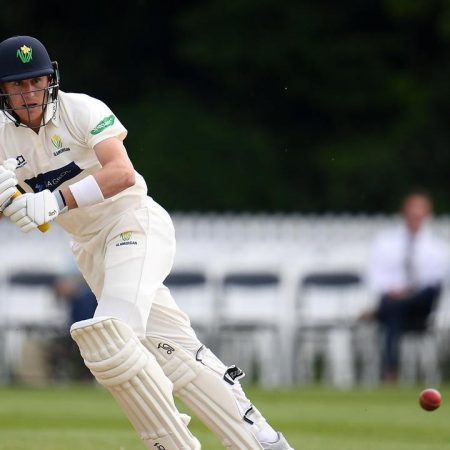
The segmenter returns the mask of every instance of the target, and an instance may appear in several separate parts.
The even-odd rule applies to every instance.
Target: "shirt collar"
[[[55,126],[59,126],[60,120],[60,115],[59,100],[56,100],[56,102],[49,105],[45,113],[45,119],[47,123],[50,123],[50,120]]]
[[[405,223],[401,223],[400,228],[401,232],[405,238],[413,236],[414,240],[418,240],[422,239],[430,234],[430,220],[428,219],[417,232],[415,235],[411,235],[411,234]]]

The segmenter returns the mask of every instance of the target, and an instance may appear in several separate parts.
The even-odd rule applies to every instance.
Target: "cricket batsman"
[[[60,92],[58,64],[52,62],[44,45],[34,37],[15,36],[0,42],[0,108],[4,116],[0,123],[0,200],[0,211],[26,233],[55,221],[71,235],[73,252],[80,270],[97,298],[98,305],[93,319],[73,323],[70,333],[78,345],[85,363],[99,382],[110,391],[144,442],[147,449],[171,450],[200,449],[200,443],[187,428],[189,417],[179,413],[174,402],[174,393],[219,437],[225,448],[235,450],[293,450],[283,436],[272,428],[244,394],[239,379],[243,374],[237,366],[227,367],[198,340],[187,316],[180,310],[163,282],[172,267],[175,249],[174,229],[168,213],[148,195],[145,180],[133,167],[123,143],[128,132],[111,110],[102,102],[87,95]],[[26,193],[17,196],[16,184]]]

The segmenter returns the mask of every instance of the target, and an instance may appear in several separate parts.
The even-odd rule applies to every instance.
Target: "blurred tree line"
[[[126,143],[133,162],[148,182],[150,194],[171,210],[227,211],[386,212],[396,209],[400,196],[411,187],[427,187],[435,198],[439,212],[449,212],[448,172],[450,168],[450,0],[316,0],[160,1],[131,0],[117,4],[104,1],[67,3],[50,0],[44,3],[29,1],[3,3],[0,18],[1,39],[18,34],[33,34],[46,44],[53,58],[60,62],[63,90],[91,94],[107,102],[130,131]]]

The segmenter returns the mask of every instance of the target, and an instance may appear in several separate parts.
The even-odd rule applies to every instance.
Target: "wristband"
[[[60,212],[59,210],[59,214],[62,214],[68,211],[68,208],[65,199],[61,190],[59,190],[52,194],[55,196]]]
[[[98,184],[95,178],[91,174],[83,179],[69,186],[69,188],[78,206],[79,207],[83,207],[93,205],[104,201],[104,197]]]

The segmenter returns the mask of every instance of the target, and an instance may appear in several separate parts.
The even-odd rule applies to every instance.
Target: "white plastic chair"
[[[220,351],[222,359],[226,363],[238,365],[247,375],[247,380],[256,380],[264,386],[271,386],[278,385],[282,376],[282,362],[280,358],[280,332],[282,321],[282,309],[281,284],[279,274],[271,272],[255,270],[229,273],[222,280],[219,310],[219,323]]]
[[[323,360],[323,381],[339,387],[351,387],[355,381],[355,363],[353,343],[353,333],[357,318],[367,303],[367,295],[359,274],[344,272],[320,272],[307,275],[301,280],[297,297],[296,310],[296,327],[294,351],[294,380],[300,383],[312,383],[317,379],[316,368],[318,361]]]
[[[68,314],[67,305],[57,301],[53,288],[53,284],[56,277],[55,273],[47,271],[39,272],[36,268],[32,271],[21,271],[14,273],[10,273],[2,293],[3,300],[0,306],[2,321],[2,338],[5,348],[3,357],[5,366],[3,375],[4,381],[12,381],[16,376],[17,367],[27,361],[22,352],[27,343],[33,342],[37,344],[39,348],[45,348],[49,339],[58,336],[62,336],[68,333]],[[36,368],[35,374],[27,373],[28,378],[36,377],[35,381],[45,381],[36,379],[44,376],[42,370]],[[43,367],[46,363],[43,359],[45,352],[37,359]]]

